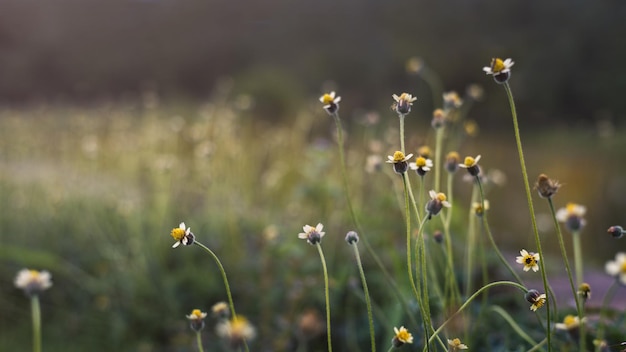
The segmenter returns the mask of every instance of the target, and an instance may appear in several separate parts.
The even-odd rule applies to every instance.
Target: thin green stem
[[[575,300],[579,321],[582,321],[584,317],[584,313],[576,287],[574,283],[571,269],[569,263],[569,258],[568,258],[560,226],[556,217],[555,209],[551,197],[547,198],[552,217],[556,231],[562,257],[565,266],[573,296]],[[579,341],[579,347],[580,351],[584,351],[584,347],[586,343],[585,340],[586,337],[584,331],[581,331]],[[581,327],[583,326],[581,323]]]
[[[583,283],[583,267],[582,252],[580,235],[580,231],[573,231],[572,234],[573,240],[574,256],[575,270],[576,280],[576,284],[579,285]]]
[[[326,263],[322,249],[319,242],[315,244],[319,253],[323,268],[325,291],[326,312],[327,330],[328,352],[332,352],[331,333],[330,304],[329,293],[329,289],[327,269]]]
[[[364,271],[361,260],[358,248],[356,242],[352,244],[360,274],[364,292],[367,309],[369,325],[370,332],[371,348],[372,352],[376,352],[375,332],[373,318],[372,310],[369,292]]]
[[[199,352],[204,352],[203,346],[202,343],[201,335],[200,331],[197,331],[196,334],[198,349]]]
[[[435,175],[434,188],[436,191],[440,191],[440,182],[441,166],[442,144],[443,136],[445,127],[441,127],[436,129],[436,137],[435,156],[435,160],[434,164],[435,170]]]
[[[409,204],[409,200],[408,191],[410,186],[408,183],[408,178],[404,172],[402,175],[405,191],[404,189],[405,199],[405,213],[406,229],[407,263],[407,268],[409,279],[413,293],[417,301],[423,316],[425,314],[421,297],[418,290],[413,276],[412,259],[411,232],[411,220]],[[422,318],[425,320],[425,317]]]
[[[237,317],[230,287],[225,270],[221,262],[217,256],[213,251],[203,244],[196,240],[193,242],[200,247],[208,253],[209,253],[216,263],[220,271],[224,284],[226,291],[230,309],[233,319],[237,318]],[[244,347],[245,351],[250,351],[246,341],[244,339]]]
[[[476,217],[474,212],[472,206],[477,196],[478,191],[478,186],[475,184],[472,188],[472,194],[471,194],[469,210],[468,221],[467,247],[466,262],[466,272],[465,293],[466,295],[472,292],[472,282],[473,284],[472,276],[474,253],[474,249],[476,241]],[[486,259],[483,257],[479,257],[484,261]],[[493,240],[491,244],[494,244]]]
[[[405,115],[401,114],[398,114],[399,118],[400,128],[400,134],[401,150],[404,155],[405,153],[405,144],[404,131],[405,119]]]
[[[511,110],[517,147],[518,151],[521,169],[525,188],[529,210],[537,248],[539,254],[542,259],[539,263],[540,265],[544,289],[547,295],[549,291],[547,277],[545,272],[544,257],[542,250],[540,238],[536,221],[533,203],[531,193],[523,152],[519,128],[516,110],[512,92],[508,83],[505,81],[504,86],[509,102]],[[552,351],[551,340],[551,328],[550,309],[548,304],[546,308],[546,314],[547,324],[546,329],[547,337],[548,351]]]
[[[463,305],[443,323],[435,330],[433,334],[430,338],[431,341],[440,333],[447,324],[453,320],[455,316],[461,312],[479,295],[484,291],[492,287],[502,285],[506,285],[515,287],[519,289],[525,293],[528,291],[525,287],[518,283],[510,281],[495,281],[497,282],[492,282],[484,286],[479,289],[471,296],[465,301]]]
[[[37,294],[33,294],[31,297],[31,307],[33,330],[33,352],[41,352],[41,315],[39,299]]]

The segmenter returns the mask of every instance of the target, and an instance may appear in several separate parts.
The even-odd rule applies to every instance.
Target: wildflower
[[[444,126],[445,124],[445,119],[446,115],[443,109],[437,109],[433,111],[433,117],[431,121],[431,125],[434,129],[438,129]]]
[[[181,222],[178,228],[174,228],[171,232],[171,236],[177,241],[173,244],[172,248],[177,248],[180,244],[187,245],[191,245],[194,243],[195,235],[191,231],[191,227],[187,228],[184,222]]]
[[[622,237],[626,233],[622,227],[618,225],[616,226],[611,226],[607,231],[608,233],[612,235],[612,237],[618,239]]]
[[[424,63],[422,59],[417,57],[412,57],[407,61],[406,66],[406,70],[408,73],[415,74],[419,74],[423,68],[424,67]]]
[[[489,209],[489,201],[487,200],[482,201],[484,202],[473,202],[472,204],[472,208],[476,216],[481,217],[482,217],[485,211]]]
[[[562,330],[569,331],[576,329],[580,326],[581,321],[578,316],[568,315],[564,317],[563,323],[556,323],[554,327],[558,330]],[[584,324],[585,320],[583,317],[582,321]]]
[[[447,207],[451,207],[451,204],[446,200],[447,198],[444,193],[437,193],[432,189],[429,193],[431,200],[427,202],[426,206],[426,210],[428,213],[429,220],[433,215],[437,215],[441,210],[444,206]]]
[[[323,224],[319,223],[314,227],[307,225],[303,227],[304,232],[298,234],[298,238],[302,239],[306,239],[309,244],[314,245],[321,242],[321,238],[325,235],[325,232],[322,232]]]
[[[484,89],[478,84],[472,84],[467,87],[466,92],[467,96],[473,100],[478,101],[482,100],[484,93]]]
[[[469,174],[473,176],[477,176],[480,172],[480,169],[478,165],[478,161],[480,160],[481,156],[482,155],[479,155],[474,158],[470,156],[465,157],[464,162],[464,163],[457,165],[460,167],[465,168],[467,169]]]
[[[535,311],[540,308],[545,304],[547,299],[546,294],[539,294],[538,290],[530,289],[525,295],[526,300],[530,303],[532,303],[530,310]]]
[[[402,93],[399,97],[395,94],[391,95],[395,101],[394,105],[394,109],[399,115],[403,116],[408,114],[411,110],[412,103],[417,99],[410,94],[406,93]]]
[[[322,104],[323,102],[324,106],[323,107],[329,115],[333,115],[337,112],[339,108],[339,104],[337,104],[341,101],[341,97],[336,95],[334,91],[331,91],[333,92],[323,94],[319,99]]]
[[[190,325],[191,329],[197,332],[200,332],[204,327],[205,326],[204,319],[207,315],[207,313],[203,312],[199,309],[193,309],[191,313],[191,314],[185,316],[190,320]]]
[[[591,295],[591,288],[589,284],[587,283],[581,283],[579,287],[577,293],[584,301],[590,299]]]
[[[213,316],[219,319],[226,319],[230,317],[230,312],[228,304],[225,302],[218,302],[212,306],[211,311]]]
[[[516,257],[516,262],[525,265],[523,269],[525,272],[531,269],[535,272],[539,271],[539,267],[538,263],[540,259],[540,255],[537,253],[529,252],[524,249],[520,251],[521,256]]]
[[[583,217],[586,212],[586,207],[573,203],[568,203],[565,208],[562,208],[557,211],[556,216],[557,220],[564,223],[566,227],[569,231],[574,232],[579,230],[587,223]]]
[[[453,173],[457,171],[459,162],[460,162],[460,157],[458,153],[454,151],[447,153],[445,167],[448,172]]]
[[[431,159],[428,159],[421,156],[417,157],[415,162],[408,164],[411,169],[416,171],[416,172],[419,176],[423,176],[433,167],[433,163]]]
[[[510,77],[511,73],[510,69],[515,63],[509,58],[503,61],[502,59],[498,58],[493,58],[489,67],[484,67],[483,70],[487,75],[493,75],[494,79],[498,84],[502,84],[507,82]]]
[[[359,239],[359,238],[358,234],[354,231],[349,231],[346,235],[345,239],[347,243],[351,245],[354,244],[358,243]]]
[[[251,340],[256,336],[256,330],[248,321],[244,316],[238,315],[240,316],[235,317],[228,321],[224,321],[218,324],[216,329],[217,335],[229,341],[231,347],[236,348],[241,346],[244,342],[244,341]]]
[[[454,338],[456,339],[449,339],[447,340],[448,344],[450,347],[450,351],[455,351],[468,349],[468,346],[460,342],[462,341],[458,338]]]
[[[392,340],[392,345],[397,348],[398,348],[405,344],[412,344],[413,342],[413,337],[404,326],[400,326],[402,327],[399,329],[395,327],[394,328],[395,335],[393,339]]]
[[[52,286],[51,278],[51,274],[47,271],[41,271],[25,269],[21,269],[18,273],[14,281],[16,287],[23,290],[29,296],[36,295]]]
[[[535,184],[535,188],[539,194],[543,198],[551,198],[555,194],[556,194],[559,189],[561,185],[558,181],[550,179],[546,174],[540,174],[537,179]]]
[[[622,285],[626,285],[626,253],[621,252],[616,254],[615,261],[610,261],[605,264],[605,270],[609,275],[614,277],[619,280]]]
[[[425,145],[418,148],[417,153],[417,155],[421,156],[427,159],[429,159],[432,153],[431,148],[426,145]]]
[[[449,91],[451,92],[447,92],[443,93],[443,105],[445,110],[448,110],[457,109],[461,107],[463,103],[463,101],[460,97],[457,92],[453,91]]]
[[[408,165],[407,161],[413,156],[413,154],[409,154],[405,156],[403,152],[400,151],[396,151],[393,156],[388,156],[388,160],[385,162],[395,164],[393,165],[395,173],[401,174],[405,173],[408,169]]]

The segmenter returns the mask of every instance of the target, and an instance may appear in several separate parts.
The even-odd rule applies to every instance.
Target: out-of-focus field
[[[332,120],[322,110],[314,96],[299,114],[275,123],[256,119],[245,101],[224,91],[203,104],[177,103],[160,104],[150,98],[141,104],[123,103],[85,107],[47,106],[0,110],[0,347],[2,351],[28,351],[31,339],[28,299],[11,282],[21,267],[50,270],[55,285],[42,296],[44,350],[49,351],[194,351],[194,338],[184,317],[195,307],[205,309],[227,297],[215,263],[196,246],[171,249],[170,230],[184,220],[201,242],[211,247],[222,260],[230,280],[238,312],[249,317],[258,330],[258,338],[250,344],[253,351],[291,351],[298,340],[303,316],[322,325],[312,335],[311,350],[323,349],[323,285],[318,255],[315,249],[296,237],[304,224],[325,224],[324,246],[331,278],[331,301],[335,342],[344,350],[363,351],[368,342],[366,313],[356,267],[344,235],[353,228],[345,202]],[[605,228],[626,221],[626,182],[624,178],[625,133],[605,124],[581,128],[563,126],[547,130],[525,124],[523,110],[520,118],[530,178],[544,172],[565,184],[554,200],[558,208],[571,201],[588,206],[588,225],[583,231],[586,269],[601,273],[604,262],[626,247],[625,242],[611,239]],[[385,109],[381,113],[345,114],[346,143],[351,195],[367,231],[367,236],[399,283],[406,289],[401,181],[385,163],[380,170],[367,170],[368,155],[384,158],[398,148],[397,116]],[[487,172],[499,169],[506,175],[506,183],[489,187],[490,223],[500,245],[513,259],[519,249],[534,246],[512,130],[484,131],[475,137],[465,137],[458,150],[462,156],[482,154],[481,165]],[[374,302],[381,346],[386,346],[403,313],[378,269],[364,251],[364,262]],[[456,175],[454,239],[462,267],[464,230],[471,186]],[[429,117],[416,114],[407,117],[407,149],[434,143]],[[544,248],[559,263],[558,247],[546,203],[535,197]],[[206,351],[223,350],[210,321],[204,335]],[[521,298],[516,309],[528,309]],[[548,267],[549,274],[564,274]]]

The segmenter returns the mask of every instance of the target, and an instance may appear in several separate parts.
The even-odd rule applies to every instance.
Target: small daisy
[[[338,104],[341,100],[341,96],[336,96],[336,94],[333,90],[332,92],[324,94],[319,98],[320,102],[324,104],[323,108],[325,109],[327,113],[331,115],[335,114],[338,110],[339,108],[339,104]]]
[[[319,223],[314,227],[306,224],[303,228],[303,233],[298,233],[298,238],[302,239],[306,239],[309,244],[314,245],[321,242],[321,238],[325,235],[325,232],[322,232],[323,224]]]
[[[173,244],[172,248],[177,248],[180,244],[187,245],[192,245],[196,236],[191,232],[191,228],[187,228],[184,222],[181,222],[178,227],[171,230],[171,236],[177,241]]]
[[[206,318],[207,314],[206,312],[203,312],[199,309],[193,309],[190,315],[186,315],[187,319],[190,320],[190,325],[191,329],[197,332],[201,331],[203,329],[205,325],[204,320]]]
[[[605,264],[605,271],[611,276],[615,277],[622,285],[626,285],[626,253],[622,252],[616,254],[615,261],[610,261]]]
[[[418,99],[410,94],[406,93],[402,93],[399,97],[395,94],[391,95],[395,101],[394,105],[394,109],[399,115],[403,116],[408,114],[411,110],[412,103]]]
[[[568,331],[576,329],[580,326],[581,321],[578,316],[570,315],[568,315],[564,317],[563,323],[556,323],[554,327],[558,330],[563,330]],[[582,320],[583,324],[585,322],[585,318],[583,318]]]
[[[409,164],[409,167],[413,170],[415,170],[418,175],[423,176],[429,171],[430,171],[433,166],[433,163],[431,159],[428,159],[421,156],[417,157],[416,161]]]
[[[433,190],[432,189],[429,193],[431,200],[427,202],[426,206],[426,210],[428,213],[429,220],[433,215],[437,215],[443,207],[451,207],[451,204],[447,200],[447,196],[443,193],[438,193]]]
[[[516,262],[525,265],[523,269],[525,272],[531,269],[536,272],[540,269],[538,264],[540,257],[538,253],[534,253],[530,252],[530,253],[523,248],[520,252],[521,256],[516,257]]]
[[[23,290],[28,296],[36,295],[52,286],[51,278],[51,274],[47,271],[41,271],[25,269],[21,269],[18,273],[14,281],[16,287]]]
[[[459,109],[462,105],[463,101],[460,97],[457,92],[453,91],[449,91],[451,92],[447,92],[443,93],[443,105],[445,110]]]
[[[582,217],[586,214],[586,207],[581,205],[569,202],[565,208],[561,208],[557,211],[556,215],[557,221],[564,223],[566,228],[571,232],[574,232],[580,230],[586,224],[586,220]]]
[[[543,306],[546,302],[547,298],[546,294],[540,294],[537,290],[531,289],[525,295],[525,297],[528,302],[532,304],[530,308],[530,310],[535,311]]]
[[[421,156],[429,160],[432,154],[432,151],[430,147],[426,145],[422,145],[424,146],[419,147],[417,151],[417,155],[420,156]]]
[[[402,174],[406,172],[408,168],[408,164],[407,161],[414,155],[412,154],[405,155],[403,152],[399,151],[395,151],[393,155],[394,156],[388,156],[388,160],[385,162],[389,163],[393,163],[394,171],[399,174]]]
[[[558,181],[550,179],[546,174],[540,174],[535,184],[535,189],[539,192],[540,197],[545,198],[550,198],[557,193],[561,185]]]
[[[456,339],[449,339],[447,340],[448,344],[450,347],[450,351],[455,351],[468,349],[468,346],[462,343],[460,339],[458,338],[454,338]]]
[[[238,316],[228,321],[224,321],[218,324],[216,328],[217,335],[229,341],[231,347],[236,348],[242,346],[245,341],[252,340],[256,335],[256,330],[248,321],[244,316],[238,315]]]
[[[457,171],[460,160],[460,155],[456,152],[454,151],[447,153],[445,165],[446,169],[449,173],[453,173]]]
[[[472,176],[476,176],[479,174],[480,170],[478,163],[481,158],[481,154],[475,157],[476,158],[469,156],[465,157],[464,161],[463,163],[458,165],[460,167],[467,169],[469,174]]]
[[[212,316],[213,316],[219,319],[226,319],[230,317],[230,312],[228,304],[225,302],[218,302],[211,307]]]
[[[485,212],[485,211],[489,210],[489,202],[488,200],[484,200],[484,202],[477,202],[473,202],[472,204],[472,208],[476,216],[481,217]],[[484,207],[483,204],[483,203],[484,203]]]
[[[444,126],[446,121],[446,113],[441,109],[437,109],[433,111],[433,117],[431,121],[431,125],[434,129],[438,129]]]
[[[493,75],[495,81],[500,84],[507,82],[510,77],[511,73],[511,68],[515,63],[509,58],[503,61],[502,59],[498,58],[493,58],[490,66],[482,68],[487,75]]]
[[[392,345],[397,348],[398,348],[405,344],[412,344],[413,342],[413,337],[404,326],[400,326],[402,327],[399,329],[395,327],[394,328],[395,335],[393,339],[392,340]]]

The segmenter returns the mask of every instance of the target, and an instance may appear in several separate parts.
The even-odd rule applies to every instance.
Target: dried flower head
[[[207,315],[207,313],[203,312],[199,309],[196,309],[192,310],[191,314],[185,316],[190,320],[190,325],[191,329],[197,332],[201,331],[204,327],[205,326],[204,319]]]
[[[452,339],[448,339],[447,341],[450,348],[449,352],[450,351],[455,351],[468,349],[468,346],[462,343],[460,339],[459,338],[456,338]]]
[[[225,302],[218,302],[211,307],[212,316],[218,319],[228,319],[230,316],[230,310],[228,304]]]
[[[401,327],[400,329],[394,327],[395,336],[392,340],[392,345],[397,348],[398,348],[405,344],[412,344],[413,342],[413,338],[412,334],[408,332],[408,330],[402,326]]]
[[[425,208],[428,214],[428,219],[435,215],[439,213],[443,207],[451,207],[451,204],[447,200],[447,196],[443,193],[438,193],[433,190],[428,192],[431,198],[427,203]]]
[[[314,245],[320,243],[322,238],[325,234],[325,232],[322,232],[323,224],[319,223],[314,227],[306,224],[303,228],[304,232],[298,234],[298,238],[302,239],[306,239],[309,244]]]
[[[537,253],[529,252],[524,249],[520,250],[520,256],[516,257],[516,262],[524,265],[523,270],[528,271],[532,269],[535,273],[540,269],[538,263],[540,259],[540,255]]]
[[[546,294],[540,294],[537,290],[531,289],[525,295],[526,300],[530,303],[532,304],[530,308],[530,310],[535,311],[540,308],[545,304],[547,299]]]
[[[489,67],[483,67],[483,71],[488,75],[493,75],[494,79],[498,84],[502,84],[507,82],[510,77],[511,73],[510,69],[514,64],[513,60],[509,58],[505,60],[498,58],[493,58]]]
[[[423,176],[429,171],[430,171],[433,166],[433,163],[431,159],[428,159],[421,156],[420,156],[418,157],[417,157],[415,162],[410,163],[409,166],[411,169],[416,171],[416,172],[419,176]]]
[[[410,94],[406,93],[402,93],[399,97],[394,93],[392,96],[395,102],[394,105],[394,109],[398,115],[404,116],[408,114],[411,110],[412,103],[418,99]]]
[[[171,229],[171,236],[177,241],[173,244],[172,248],[177,248],[180,244],[187,245],[192,245],[195,239],[195,235],[191,231],[191,227],[187,228],[184,222],[181,222],[178,228]]]
[[[575,203],[569,202],[565,208],[561,208],[557,211],[556,215],[557,221],[564,223],[567,229],[571,232],[575,232],[581,229],[586,223],[586,221],[583,217],[586,212],[586,207]]]
[[[326,112],[330,115],[333,115],[338,111],[339,107],[339,102],[341,101],[341,97],[340,96],[336,96],[336,94],[333,90],[332,92],[323,94],[319,99],[322,104],[324,104],[323,108],[324,108]]]
[[[591,298],[591,288],[589,284],[587,283],[583,283],[581,284],[580,284],[578,289],[577,294],[585,301]]]
[[[21,269],[18,273],[14,281],[16,287],[23,290],[29,296],[37,295],[41,292],[51,287],[52,285],[51,278],[51,274],[47,271],[41,271],[25,269]]]
[[[467,169],[469,174],[472,176],[476,176],[480,173],[480,169],[478,163],[481,158],[481,154],[475,157],[476,158],[469,156],[465,157],[464,161],[463,163],[458,165],[460,167]]]
[[[626,285],[626,253],[622,252],[617,253],[614,261],[610,261],[605,264],[605,270],[607,273],[609,275],[616,278],[622,285]]]
[[[405,156],[403,152],[399,151],[395,151],[393,155],[394,156],[388,156],[388,160],[385,162],[389,163],[393,163],[394,171],[399,174],[402,174],[406,172],[408,168],[408,164],[407,162],[413,155],[414,154],[409,154]]]
[[[219,322],[216,328],[217,335],[227,340],[232,348],[237,348],[243,345],[244,341],[252,340],[256,335],[256,330],[248,321],[244,316],[239,315],[230,320]]]
[[[535,188],[539,194],[543,198],[550,198],[557,193],[561,185],[558,181],[550,179],[546,174],[540,174],[537,179],[535,184]]]
[[[618,239],[622,237],[626,233],[622,227],[618,225],[616,225],[608,228],[607,232],[614,238]]]

